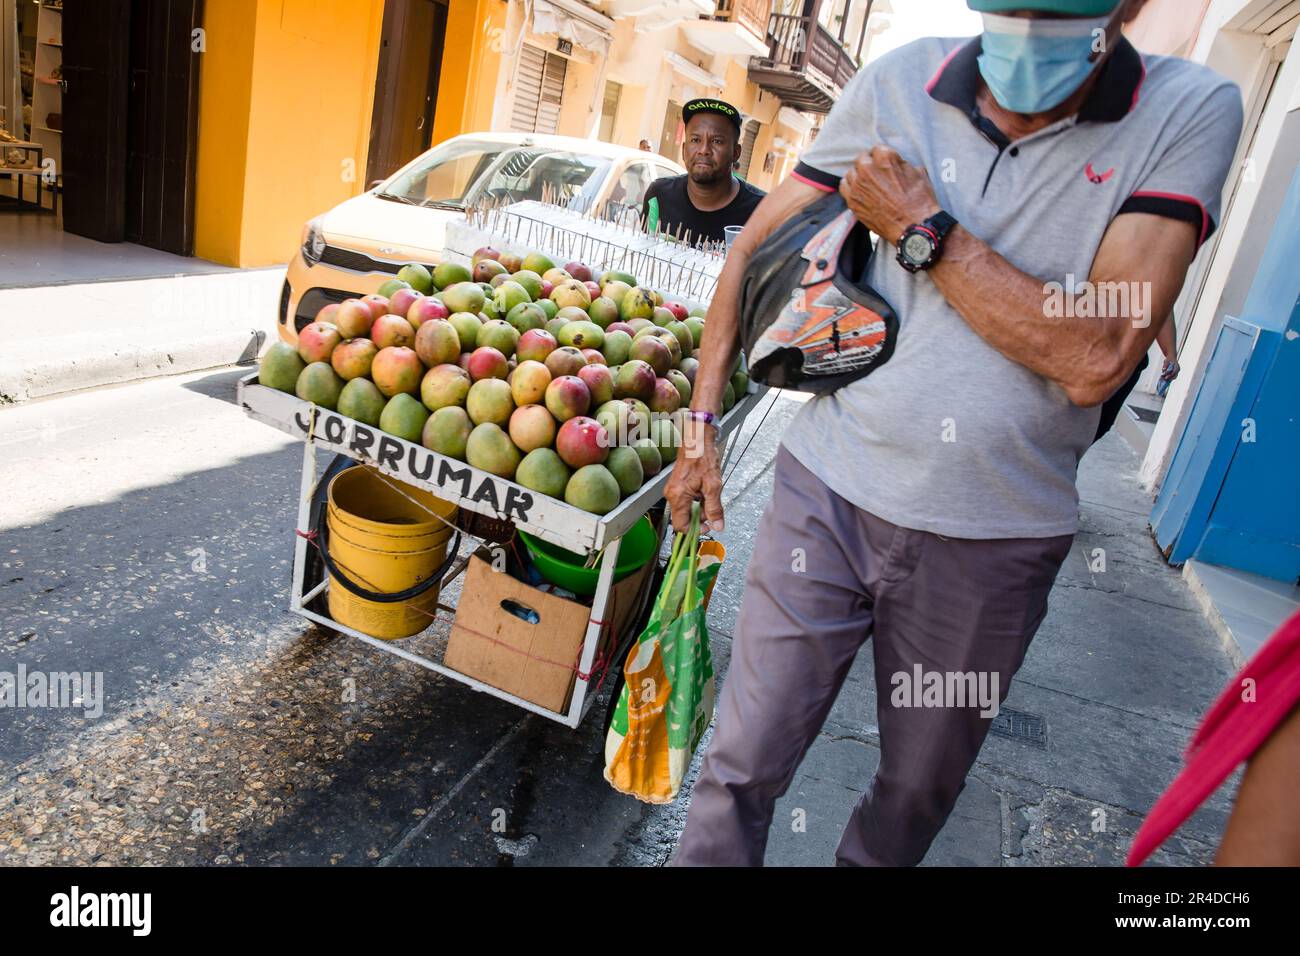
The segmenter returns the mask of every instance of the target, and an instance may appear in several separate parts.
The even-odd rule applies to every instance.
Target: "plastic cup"
[[[744,226],[736,225],[729,225],[724,227],[725,246],[729,250],[738,236],[739,236]]]

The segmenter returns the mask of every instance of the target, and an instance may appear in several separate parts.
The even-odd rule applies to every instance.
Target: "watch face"
[[[931,256],[933,249],[932,241],[922,233],[913,233],[904,240],[902,250],[905,257],[910,261],[917,264],[923,263]]]

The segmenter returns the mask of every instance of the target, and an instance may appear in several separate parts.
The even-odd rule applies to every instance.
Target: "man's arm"
[[[1192,224],[1151,214],[1133,213],[1118,216],[1107,229],[1088,278],[1095,288],[1108,289],[1110,283],[1123,283],[1131,302],[1127,314],[1095,318],[1048,317],[1049,295],[1043,280],[1020,271],[983,241],[959,225],[947,235],[942,260],[928,272],[949,302],[979,336],[1008,358],[1059,384],[1076,406],[1100,405],[1124,383],[1154,340],[1160,325],[1151,316],[1169,316],[1196,251],[1198,232]],[[861,222],[895,246],[906,228],[940,211],[925,170],[906,163],[891,149],[878,146],[861,156],[841,181],[840,191]]]
[[[764,240],[798,211],[825,194],[821,191],[789,176],[761,200],[727,255],[713,299],[708,308],[690,408],[718,414],[740,341],[739,318],[740,287],[751,256]],[[691,503],[703,498],[705,527],[715,531],[723,531],[722,482],[713,428],[693,420],[684,422],[681,448],[664,494],[671,507],[674,526],[680,530],[689,526]]]
[[[1156,340],[1160,347],[1165,360],[1162,365],[1160,382],[1166,384],[1176,380],[1181,370],[1177,358],[1177,336],[1174,316],[1170,314],[1168,318],[1160,327]]]
[[[1166,320],[1160,326],[1156,339],[1166,360],[1175,360],[1177,351],[1176,342],[1176,325],[1174,317],[1171,313]]]
[[[1215,859],[1215,866],[1300,866],[1300,816],[1295,813],[1295,794],[1300,782],[1300,705],[1290,713],[1251,757],[1239,789]]]
[[[987,244],[960,227],[949,234],[942,260],[930,272],[936,284],[973,330],[1006,357],[1058,383],[1074,404],[1086,407],[1102,403],[1126,381],[1151,346],[1162,324],[1152,320],[1152,316],[1169,316],[1196,251],[1197,231],[1191,224],[1154,215],[1134,213],[1118,217],[1107,229],[1089,277],[1100,303],[1109,300],[1108,288],[1126,289],[1130,306],[1125,314],[1088,318],[1048,317],[1045,283],[1014,268]]]

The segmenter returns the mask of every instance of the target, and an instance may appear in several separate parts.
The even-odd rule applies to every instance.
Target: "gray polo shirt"
[[[883,56],[856,74],[793,175],[823,189],[833,189],[861,151],[883,143],[927,170],[941,206],[1017,268],[1045,282],[1085,282],[1104,234],[1116,216],[1130,212],[1154,213],[1196,223],[1203,242],[1215,228],[1221,193],[1242,126],[1242,107],[1238,87],[1206,68],[1180,59],[1142,55],[1122,39],[1080,113],[1012,143],[976,109],[980,39],[922,39]],[[1075,533],[1077,525],[1076,469],[1098,426],[1099,409],[1075,407],[1059,386],[1002,356],[969,328],[926,273],[909,274],[896,262],[894,246],[881,243],[868,279],[900,316],[897,350],[887,364],[847,387],[807,402],[782,439],[789,451],[833,490],[860,508],[901,526],[962,538],[1044,537]]]

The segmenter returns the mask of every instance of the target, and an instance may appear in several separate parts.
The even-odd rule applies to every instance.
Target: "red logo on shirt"
[[[1085,173],[1090,182],[1094,184],[1100,184],[1104,183],[1112,177],[1115,171],[1113,167],[1104,173],[1097,173],[1090,161],[1086,166]]]

